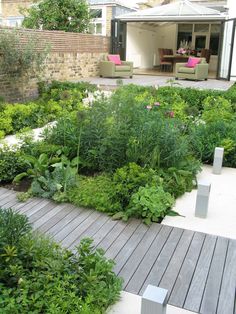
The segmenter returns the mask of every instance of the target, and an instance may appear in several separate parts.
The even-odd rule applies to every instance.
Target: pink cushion
[[[200,64],[201,59],[199,58],[189,57],[188,61],[186,65],[187,67],[194,68],[199,62]]]
[[[120,59],[120,55],[108,55],[108,60],[112,62],[116,65],[121,65],[122,64]]]

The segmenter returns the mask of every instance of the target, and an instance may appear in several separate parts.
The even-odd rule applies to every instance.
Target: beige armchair
[[[121,65],[114,65],[116,64],[110,61],[101,61],[100,64],[100,77],[118,77],[129,76],[131,79],[133,76],[133,62],[125,61],[121,61]]]
[[[198,80],[207,80],[208,78],[208,76],[209,64],[206,63],[206,59],[204,58],[199,58],[202,60],[193,68],[188,67],[187,68],[186,63],[176,63],[175,78],[177,79],[181,78],[185,79]]]

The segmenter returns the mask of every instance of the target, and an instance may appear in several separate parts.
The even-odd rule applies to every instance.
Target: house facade
[[[94,17],[90,25],[90,33],[98,35],[109,36],[111,36],[111,20],[115,18],[117,16],[135,11],[133,7],[128,4],[128,1],[124,1],[116,0],[110,1],[112,0],[89,0],[90,10],[92,14],[93,18]]]
[[[122,51],[124,57],[128,60],[134,60],[134,66],[140,69],[153,69],[160,64],[159,48],[163,48],[172,49],[174,53],[180,48],[184,46],[187,50],[194,50],[199,56],[202,49],[209,49],[211,53],[209,68],[214,77],[225,79],[231,78],[230,71],[233,62],[232,61],[235,27],[235,20],[229,20],[229,2],[209,1],[207,6],[202,5],[203,1],[199,1],[177,0],[163,5],[159,5],[143,10],[117,17],[112,23],[117,23],[117,27],[126,24],[119,29],[126,29],[126,34],[121,34],[118,30],[117,39],[112,41],[119,44],[113,50],[113,52],[119,52],[120,39],[124,38],[126,49]]]
[[[0,25],[8,26],[12,27],[21,25],[23,20],[23,16],[20,12],[21,7],[22,8],[27,8],[32,4],[32,0],[0,0]]]
[[[88,0],[91,12],[94,18],[93,19],[90,26],[90,33],[98,35],[111,36],[111,20],[117,16],[123,14],[133,12],[135,9],[124,1],[120,0]],[[17,26],[21,26],[22,22],[24,18],[21,12],[21,8],[28,8],[34,2],[31,0],[0,0],[0,25],[8,26],[13,27]]]

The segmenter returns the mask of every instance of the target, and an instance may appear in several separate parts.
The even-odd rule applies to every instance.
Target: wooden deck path
[[[0,188],[0,208],[12,208],[27,215],[35,228],[50,235],[57,241],[61,242],[64,247],[74,250],[83,237],[93,237],[95,246],[103,248],[107,257],[116,260],[115,272],[124,279],[124,290],[136,294],[142,294],[149,283],[169,290],[169,304],[199,313],[208,314],[236,314],[235,298],[236,290],[236,241],[211,235],[171,227],[153,223],[149,228],[137,220],[131,220],[127,223],[120,221],[114,221],[109,217],[101,213],[86,209],[77,208],[69,204],[56,204],[49,200],[35,198],[23,203],[18,202],[15,192]]]

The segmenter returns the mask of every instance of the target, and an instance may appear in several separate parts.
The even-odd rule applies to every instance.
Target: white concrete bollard
[[[213,174],[221,174],[222,166],[223,162],[224,148],[216,147],[215,149],[213,165]]]
[[[205,181],[202,181],[198,183],[198,188],[196,202],[195,212],[195,216],[201,218],[206,218],[207,216],[209,200],[211,185],[210,183]]]
[[[141,308],[141,314],[166,314],[167,302],[167,298],[168,290],[157,287],[152,285],[148,285],[142,297]]]

